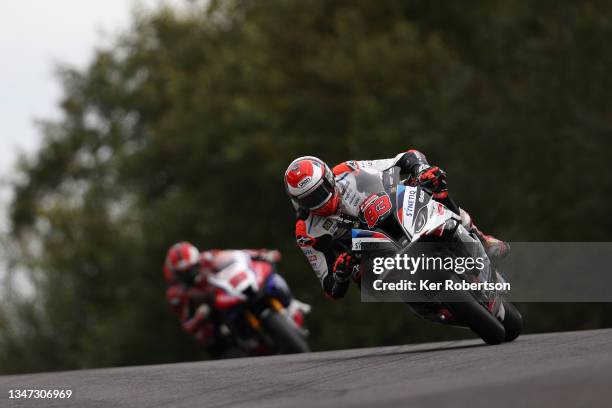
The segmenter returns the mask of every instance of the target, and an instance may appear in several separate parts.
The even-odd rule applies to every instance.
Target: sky
[[[41,135],[35,124],[35,119],[53,119],[59,117],[58,103],[61,97],[61,89],[53,71],[58,63],[84,68],[92,58],[96,47],[112,43],[113,39],[129,26],[131,14],[135,6],[150,8],[159,4],[160,0],[110,0],[98,1],[76,0],[0,0],[0,231],[6,231],[6,207],[11,195],[7,182],[15,177],[15,167],[19,153],[32,155],[41,144]],[[187,0],[166,1],[166,3],[179,4]]]
[[[5,183],[12,178],[19,153],[33,154],[41,142],[41,135],[35,124],[35,119],[51,119],[59,117],[58,103],[61,97],[61,89],[58,81],[54,76],[55,67],[60,63],[83,68],[92,59],[95,47],[110,44],[116,36],[128,27],[132,11],[136,6],[150,8],[159,4],[160,0],[113,0],[95,1],[73,0],[0,0],[0,226],[4,224],[4,207],[11,194]],[[166,0],[165,3],[179,4],[188,0]]]
[[[0,174],[5,177],[14,166],[17,152],[33,152],[39,144],[41,137],[33,121],[38,118],[53,118],[59,115],[57,106],[61,95],[60,85],[54,77],[54,68],[59,62],[82,67],[91,59],[95,45],[108,43],[113,34],[127,27],[133,2],[125,0],[86,1],[78,0],[28,0],[12,1],[2,0],[0,4],[0,50],[1,54],[0,75],[0,138],[2,145],[0,152]]]

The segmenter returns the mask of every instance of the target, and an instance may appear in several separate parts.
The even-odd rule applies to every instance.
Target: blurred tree
[[[476,1],[469,5],[439,1],[288,1],[219,0],[193,6],[188,14],[167,8],[135,15],[133,25],[111,48],[98,50],[87,69],[60,68],[59,74],[64,91],[62,120],[43,124],[44,144],[35,156],[22,161],[11,212],[11,238],[21,245],[13,257],[29,272],[37,290],[34,299],[13,299],[0,316],[0,371],[17,372],[174,361],[204,357],[183,333],[165,305],[161,269],[165,250],[173,241],[188,239],[202,247],[277,247],[286,254],[281,266],[297,295],[315,306],[310,322],[315,350],[449,338],[466,334],[419,321],[395,304],[360,304],[355,289],[344,302],[330,304],[322,298],[317,281],[293,241],[293,214],[282,187],[282,173],[293,157],[312,153],[332,163],[349,159],[390,157],[407,148],[418,148],[448,171],[452,192],[486,230],[511,240],[608,240],[612,230],[611,197],[612,175],[606,165],[612,142],[612,101],[607,95],[612,65],[610,3],[591,0],[575,4]],[[599,305],[527,305],[528,327],[531,331],[611,326],[610,307]]]

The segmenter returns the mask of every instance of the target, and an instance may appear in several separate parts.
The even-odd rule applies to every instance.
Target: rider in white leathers
[[[321,283],[323,290],[328,297],[339,298],[344,296],[348,288],[351,276],[355,280],[361,279],[357,263],[350,253],[350,230],[359,215],[363,205],[373,193],[362,188],[364,178],[384,171],[394,166],[399,166],[412,185],[418,184],[432,192],[433,197],[461,216],[462,224],[469,230],[475,232],[483,244],[488,255],[494,259],[503,258],[509,251],[509,246],[504,242],[482,232],[474,225],[469,214],[455,204],[448,194],[445,174],[438,166],[430,166],[423,154],[415,150],[410,150],[389,159],[356,161],[347,161],[337,165],[331,169],[320,159],[310,156],[300,157],[290,164],[285,174],[285,187],[297,211],[296,232],[296,240]]]

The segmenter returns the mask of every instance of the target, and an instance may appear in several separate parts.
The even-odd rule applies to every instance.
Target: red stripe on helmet
[[[180,260],[180,248],[179,244],[176,244],[170,249],[169,254],[169,258],[171,266],[174,268],[176,265]]]
[[[180,250],[181,258],[182,260],[189,261],[190,259],[190,249],[189,245],[185,244],[182,244]]]
[[[309,176],[313,176],[314,172],[312,163],[308,160],[301,160],[293,165],[286,173],[286,180],[288,184],[295,188],[297,188],[300,181]]]

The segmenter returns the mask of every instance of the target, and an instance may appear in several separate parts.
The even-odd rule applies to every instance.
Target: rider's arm
[[[383,171],[395,166],[399,166],[402,173],[409,175],[411,177],[416,177],[419,172],[429,167],[427,160],[424,154],[416,150],[408,150],[408,151],[400,153],[393,158],[373,160],[347,161],[337,166],[338,170],[346,168],[345,170],[355,170],[359,168],[371,168],[379,171]]]
[[[167,282],[166,287],[166,300],[173,311],[178,315],[184,330],[193,334],[197,329],[202,320],[202,316],[195,313],[196,309],[192,307],[192,296],[189,289],[182,284],[177,282],[176,281],[166,268],[164,268],[164,274]]]
[[[346,294],[350,281],[338,281],[332,271],[333,263],[337,255],[334,250],[332,236],[327,234],[316,237],[308,236],[305,219],[298,215],[298,219],[296,223],[296,236],[297,244],[303,252],[319,280],[324,291],[327,296],[334,299],[342,298]]]
[[[456,213],[459,214],[459,207],[449,195],[446,186],[445,173],[436,166],[429,165],[424,154],[416,150],[409,150],[393,157],[395,158],[374,160],[346,161],[335,166],[332,170],[337,177],[344,173],[350,173],[361,168],[370,168],[380,171],[384,171],[394,166],[399,166],[401,173],[408,176],[407,183],[413,186],[419,184],[431,190],[434,194],[434,198],[442,203]]]
[[[249,254],[250,258],[254,260],[263,261],[271,263],[278,263],[281,259],[281,255],[280,251],[276,250],[266,249],[246,249],[245,252]]]
[[[181,284],[176,283],[171,285],[167,285],[166,290],[166,298],[169,305],[175,313],[180,315],[182,312],[182,308],[185,301],[185,290]]]
[[[210,314],[210,310],[209,301],[203,301],[203,299],[190,298],[183,302],[181,313],[181,325],[186,332],[193,334],[206,322]]]
[[[425,155],[415,150],[409,150],[407,152],[397,155],[395,159],[398,166],[400,166],[402,173],[409,175],[409,183],[413,185],[417,183],[422,184],[424,180],[433,182],[433,179],[438,179],[437,183],[432,183],[433,185],[441,183],[438,191],[429,186],[434,194],[434,198],[442,203],[451,210],[459,214],[459,207],[449,195],[446,188],[445,173],[436,166],[430,166],[427,161]]]

